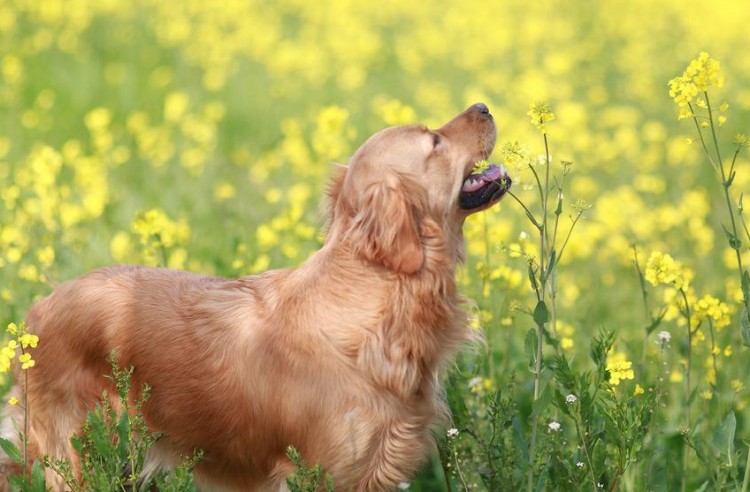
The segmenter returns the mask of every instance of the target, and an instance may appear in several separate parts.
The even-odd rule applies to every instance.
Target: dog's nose
[[[487,105],[483,103],[477,103],[469,108],[481,114],[489,116],[490,115],[490,111]]]

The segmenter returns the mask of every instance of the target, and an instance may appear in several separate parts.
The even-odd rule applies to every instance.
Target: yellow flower
[[[630,380],[634,379],[634,372],[632,368],[632,362],[628,361],[625,354],[617,353],[609,357],[607,362],[606,369],[609,373],[609,382],[614,386],[618,385],[623,380]]]
[[[21,368],[25,370],[32,367],[35,365],[35,361],[32,359],[31,354],[27,353],[24,353],[19,356],[19,360],[22,364]]]
[[[738,379],[733,379],[730,384],[731,384],[732,389],[735,393],[739,393],[743,391],[745,387],[743,381],[742,381]]]
[[[690,108],[692,103],[700,104],[699,100],[695,100],[699,93],[707,91],[709,87],[722,87],[724,78],[720,68],[720,63],[705,52],[702,52],[696,59],[692,60],[681,76],[676,77],[669,81],[669,94],[678,106],[679,110],[678,120],[695,116]]]
[[[468,381],[468,385],[472,393],[480,393],[492,389],[492,381],[488,378],[484,378],[477,376]]]
[[[52,264],[55,257],[55,253],[54,248],[50,246],[47,246],[42,248],[37,251],[37,258],[43,268],[49,268]]]
[[[485,171],[489,168],[490,164],[487,160],[480,160],[474,164],[474,166],[472,170],[472,174],[476,174],[481,173]]]
[[[29,347],[36,348],[39,340],[38,336],[27,333],[24,333],[19,339],[21,344],[24,349]]]
[[[7,357],[7,356],[4,352],[0,352],[0,373],[4,373],[10,371],[12,358]]]
[[[8,399],[8,404],[13,406],[18,404],[19,402],[18,398],[12,397]]]
[[[228,200],[232,198],[236,195],[236,189],[231,183],[223,182],[216,185],[214,189],[214,196],[217,201],[224,201]]]
[[[643,387],[639,384],[636,384],[635,390],[634,391],[634,395],[637,396],[642,394],[646,392],[645,391]]]
[[[711,400],[713,397],[713,392],[710,390],[705,390],[700,393],[701,398],[705,399],[706,400]]]
[[[15,354],[16,348],[17,350],[18,345],[16,340],[9,340],[6,345],[6,346],[2,348],[2,352],[12,358]]]
[[[164,119],[168,122],[175,123],[181,120],[187,112],[190,102],[189,97],[186,93],[177,91],[179,92],[172,92],[166,96],[164,106]]]
[[[110,125],[112,118],[112,113],[108,108],[99,107],[92,110],[85,115],[84,122],[88,129],[92,132],[98,132],[104,130]]]
[[[153,264],[157,263],[157,257],[168,248],[172,248],[183,244],[187,242],[190,236],[190,228],[187,222],[183,220],[177,222],[172,220],[161,209],[152,209],[143,212],[139,212],[133,221],[131,227],[140,237],[140,242],[144,249],[144,256],[147,261]]]
[[[539,129],[544,134],[546,134],[546,123],[554,120],[555,116],[550,107],[546,102],[538,102],[531,105],[530,109],[527,113],[531,120],[532,125]]]
[[[663,284],[667,285],[672,284],[678,288],[686,288],[688,284],[688,278],[687,271],[681,268],[680,264],[673,259],[669,254],[653,251],[647,262],[644,275],[646,280],[653,285],[656,286]]]
[[[706,319],[710,319],[717,330],[720,330],[726,327],[731,323],[730,314],[730,309],[728,305],[709,295],[704,295],[694,306],[694,315],[696,324],[701,321]]]

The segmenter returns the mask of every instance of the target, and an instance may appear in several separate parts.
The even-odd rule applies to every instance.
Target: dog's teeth
[[[471,192],[476,190],[480,188],[485,181],[480,177],[468,177],[464,182],[462,186],[462,191],[467,192]]]

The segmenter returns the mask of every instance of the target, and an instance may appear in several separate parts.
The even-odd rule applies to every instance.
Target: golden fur
[[[294,444],[308,463],[321,463],[342,490],[388,490],[417,471],[431,445],[431,428],[445,412],[439,380],[442,370],[463,343],[477,336],[468,325],[454,281],[454,271],[463,254],[462,224],[467,215],[494,204],[497,198],[467,212],[457,205],[460,190],[474,163],[490,155],[495,141],[495,125],[484,104],[472,106],[437,131],[418,126],[388,128],[370,137],[334,178],[329,193],[328,230],[324,246],[299,268],[278,270],[238,279],[225,279],[165,269],[130,266],[103,268],[63,284],[29,311],[26,324],[41,340],[33,354],[38,364],[28,372],[29,448],[33,458],[48,454],[77,461],[69,440],[104,392],[115,393],[105,374],[111,371],[107,357],[114,350],[121,367],[134,366],[134,388],[148,382],[153,392],[143,411],[151,428],[163,434],[148,458],[149,470],[174,466],[179,456],[201,448],[205,454],[194,475],[204,490],[285,490],[285,477],[292,469],[284,450]],[[21,415],[17,409],[5,421],[20,429]],[[52,487],[63,488],[57,478],[47,472]],[[20,378],[11,394],[21,398]]]

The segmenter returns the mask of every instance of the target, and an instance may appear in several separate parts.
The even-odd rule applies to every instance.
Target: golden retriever
[[[69,441],[105,391],[113,394],[108,357],[114,351],[121,367],[134,367],[134,389],[146,382],[153,390],[142,411],[150,428],[163,434],[148,456],[148,470],[173,467],[181,456],[200,448],[205,455],[194,471],[197,484],[204,490],[286,490],[285,477],[294,470],[284,451],[293,444],[308,463],[322,464],[341,490],[388,490],[412,477],[430,450],[433,427],[447,411],[441,395],[440,374],[463,343],[477,336],[468,324],[455,283],[454,272],[463,255],[462,225],[467,216],[497,203],[511,184],[503,168],[493,165],[481,173],[471,173],[476,162],[490,156],[496,139],[495,124],[486,104],[473,105],[436,131],[418,125],[387,128],[369,138],[334,178],[330,188],[326,244],[301,266],[237,279],[225,279],[160,268],[121,266],[100,269],[61,285],[29,311],[26,324],[41,340],[33,355],[38,365],[28,372],[28,439],[32,459],[46,455],[67,458],[77,468],[77,459]],[[17,410],[6,418],[22,430],[22,414]],[[48,471],[48,482],[61,490],[60,480]],[[21,377],[11,394],[21,399]]]

